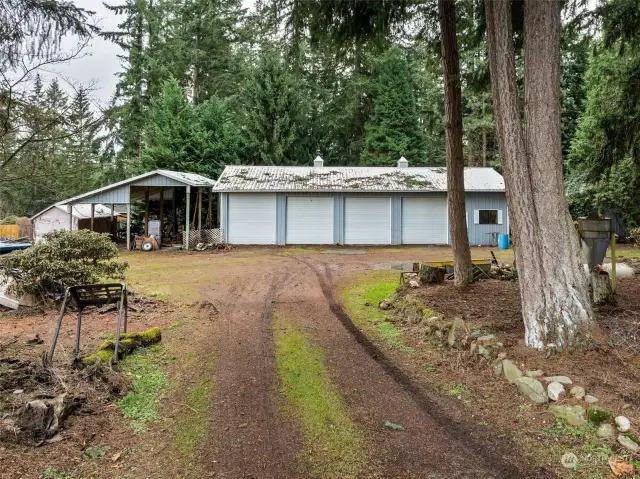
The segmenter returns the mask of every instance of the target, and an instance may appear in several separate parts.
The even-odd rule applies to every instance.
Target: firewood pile
[[[492,264],[491,268],[490,273],[491,278],[500,280],[504,280],[509,281],[516,280],[518,277],[517,269],[511,265],[506,263],[498,265]]]

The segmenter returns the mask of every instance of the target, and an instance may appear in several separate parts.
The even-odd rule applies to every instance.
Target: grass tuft
[[[126,418],[133,419],[131,426],[135,433],[145,432],[149,424],[158,418],[158,405],[160,398],[169,388],[169,383],[164,367],[168,361],[164,349],[161,345],[155,345],[149,348],[141,350],[125,358],[119,362],[119,368],[134,375],[133,390],[116,403]]]
[[[389,298],[394,295],[398,287],[399,275],[397,271],[376,270],[368,272],[358,277],[358,283],[354,286],[343,291],[343,303],[354,324],[376,339],[384,341],[390,348],[397,349],[407,353],[413,353],[415,350],[405,345],[402,339],[402,332],[395,327],[393,323],[389,322],[387,313],[379,309],[378,305],[381,300]]]
[[[282,391],[295,410],[304,432],[304,444],[301,458],[310,464],[315,476],[323,478],[357,478],[368,460],[367,446],[360,432],[349,416],[343,398],[333,384],[325,367],[323,350],[306,334],[287,322],[277,320],[275,330],[276,364],[281,381]]]
[[[203,380],[190,389],[185,398],[186,409],[181,414],[177,421],[177,425],[176,444],[181,455],[186,458],[191,459],[195,457],[197,448],[201,440],[207,432],[209,425],[207,418],[210,412],[210,406],[213,395],[213,383]]]

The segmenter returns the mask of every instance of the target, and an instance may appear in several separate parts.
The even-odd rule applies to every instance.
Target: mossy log
[[[142,332],[134,332],[121,334],[118,349],[118,359],[133,352],[136,348],[148,347],[161,341],[161,331],[159,327],[154,327],[150,329]],[[91,354],[80,359],[80,363],[84,365],[90,365],[97,362],[110,363],[113,358],[115,347],[115,339],[110,339],[103,342],[95,353]]]

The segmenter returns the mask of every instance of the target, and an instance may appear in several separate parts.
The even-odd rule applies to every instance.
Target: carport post
[[[160,198],[159,212],[160,226],[160,235],[162,238],[162,228],[164,216],[164,187],[160,187],[160,194],[159,192]]]
[[[211,229],[213,224],[212,211],[212,202],[213,192],[211,187],[208,191],[208,209],[207,226],[210,230]]]
[[[91,203],[90,224],[90,231],[93,232],[94,230],[94,224],[95,208],[95,204],[93,203]]]
[[[127,203],[127,229],[126,233],[127,237],[126,240],[127,250],[130,250],[131,234],[131,203]]]
[[[202,191],[202,187],[199,187],[198,190],[198,231],[200,231],[201,233],[202,227],[202,204],[203,198]]]
[[[149,199],[149,188],[148,186],[145,192],[145,208],[144,229],[144,233],[146,237],[148,234],[148,226],[150,210]]]
[[[69,231],[73,231],[73,204],[69,204],[68,206],[69,210]]]
[[[191,189],[190,185],[186,185],[186,203],[185,220],[186,224],[185,235],[185,249],[189,251],[190,235],[190,197]]]
[[[115,235],[116,229],[114,226],[114,212],[115,206],[113,203],[111,206],[111,219],[110,230],[114,236],[114,240],[115,239]]]

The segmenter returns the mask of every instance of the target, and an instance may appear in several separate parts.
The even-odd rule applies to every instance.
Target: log
[[[154,327],[146,331],[126,333],[120,335],[118,351],[118,360],[126,355],[130,354],[138,348],[147,347],[157,343],[161,341],[161,331],[159,327]],[[86,366],[100,362],[109,364],[113,358],[115,347],[115,339],[110,339],[103,342],[95,353],[93,353],[80,359],[79,364]]]

